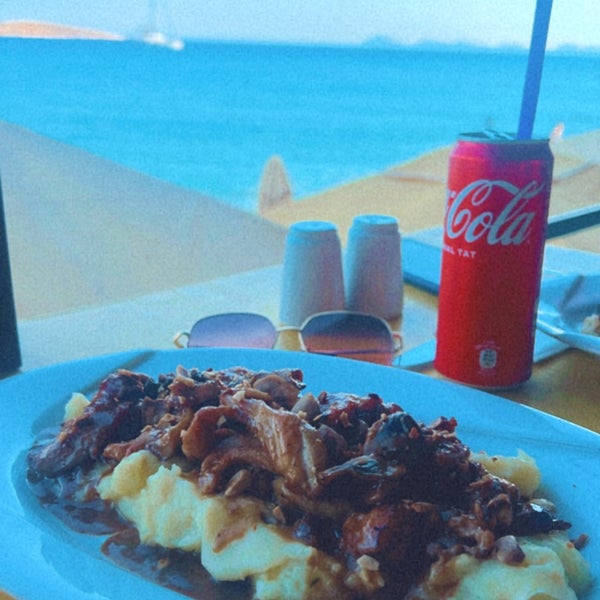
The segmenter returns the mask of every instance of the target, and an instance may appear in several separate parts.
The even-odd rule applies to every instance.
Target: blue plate
[[[61,420],[64,404],[75,390],[91,395],[104,376],[120,367],[141,371],[153,376],[174,370],[178,366],[220,369],[239,365],[254,369],[302,368],[309,391],[377,393],[387,401],[395,401],[419,420],[429,422],[441,415],[458,418],[458,436],[473,449],[512,455],[520,448],[537,460],[543,475],[543,494],[556,502],[561,517],[573,523],[572,536],[587,532],[592,539],[583,552],[592,565],[600,565],[600,548],[597,501],[600,476],[600,435],[538,411],[480,391],[406,371],[354,361],[308,354],[267,350],[192,349],[188,350],[128,352],[58,365],[15,376],[0,383],[0,420],[3,429],[0,462],[0,588],[23,600],[45,600],[50,597],[65,600],[130,600],[137,597],[157,597],[181,600],[182,596],[152,583],[111,563],[100,551],[102,537],[74,533],[40,506],[25,484],[26,454],[36,435],[45,427],[54,425]],[[600,599],[600,592],[596,587],[588,598]]]

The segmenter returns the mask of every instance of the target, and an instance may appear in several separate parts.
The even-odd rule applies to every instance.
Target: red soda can
[[[516,140],[508,135],[484,133],[461,135],[450,157],[442,258],[435,367],[443,375],[451,379],[479,387],[499,388],[516,386],[531,377],[536,314],[539,294],[553,167],[553,157],[547,140]]]

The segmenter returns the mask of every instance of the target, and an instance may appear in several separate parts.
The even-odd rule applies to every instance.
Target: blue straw
[[[552,5],[552,0],[537,0],[536,9],[532,33],[528,64],[523,94],[517,139],[531,139],[532,135],[540,87],[548,29]]]

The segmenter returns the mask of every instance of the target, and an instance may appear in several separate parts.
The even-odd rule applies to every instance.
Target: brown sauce
[[[253,597],[251,586],[248,582],[217,582],[202,566],[199,555],[182,551],[141,544],[136,530],[126,523],[113,508],[94,493],[82,502],[78,498],[83,485],[85,489],[89,474],[77,469],[71,474],[51,479],[34,477],[30,472],[27,480],[29,487],[38,498],[43,508],[65,523],[71,530],[86,534],[104,536],[104,542],[99,541],[99,550],[113,562],[122,568],[157,584],[186,596],[200,600],[249,600]]]
[[[252,596],[251,586],[246,582],[216,582],[201,565],[200,558],[196,555],[178,550],[171,550],[158,546],[151,546],[140,544],[136,529],[126,528],[107,539],[102,546],[102,552],[118,565],[149,580],[186,596],[200,600],[250,600]]]

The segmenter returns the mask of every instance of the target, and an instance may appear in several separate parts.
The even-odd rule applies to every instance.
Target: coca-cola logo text
[[[541,193],[545,186],[534,181],[521,188],[506,181],[481,179],[474,181],[458,192],[449,191],[449,205],[446,221],[446,234],[448,238],[455,239],[462,236],[465,242],[472,243],[485,236],[489,245],[520,245],[531,233],[531,225],[535,218],[536,212],[526,210],[530,201]],[[490,210],[484,210],[486,202],[495,194],[506,194],[509,200],[498,214]]]

